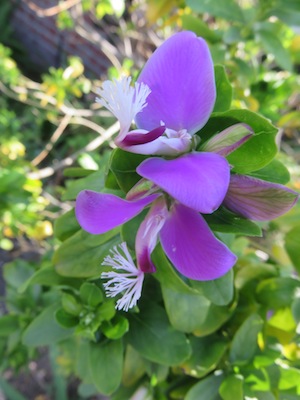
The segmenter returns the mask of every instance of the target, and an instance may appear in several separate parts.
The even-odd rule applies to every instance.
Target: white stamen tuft
[[[114,79],[111,81],[108,80],[103,82],[101,89],[98,89],[99,98],[96,98],[96,101],[113,113],[119,121],[121,126],[121,133],[128,133],[131,124],[135,117],[143,108],[147,106],[146,100],[151,91],[147,84],[135,82],[134,87],[130,85],[131,81],[131,77],[124,77],[120,80]]]
[[[116,307],[117,309],[126,311],[136,305],[138,300],[141,296],[142,285],[144,277],[144,273],[136,267],[124,241],[123,243],[119,245],[120,250],[119,251],[116,245],[110,252],[113,254],[106,257],[105,258],[102,265],[110,266],[117,271],[104,272],[100,275],[102,279],[109,279],[104,285],[107,297],[114,297],[120,294],[124,295],[119,299],[117,300]]]

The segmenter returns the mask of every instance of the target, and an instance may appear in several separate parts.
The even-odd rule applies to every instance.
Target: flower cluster
[[[109,280],[104,284],[108,296],[124,295],[117,303],[117,308],[127,310],[135,305],[140,296],[144,273],[154,273],[156,268],[151,259],[151,254],[159,240],[165,253],[178,271],[186,277],[197,280],[213,280],[225,274],[236,263],[236,256],[212,232],[201,214],[211,214],[222,205],[236,214],[258,221],[270,220],[288,211],[297,200],[297,194],[286,187],[247,176],[232,173],[226,156],[253,137],[252,127],[238,123],[217,134],[201,146],[199,151],[194,150],[198,142],[196,133],[206,124],[213,110],[216,94],[213,63],[206,42],[191,32],[181,32],[168,39],[149,59],[135,84],[131,86],[131,78],[103,82],[97,101],[111,111],[120,121],[120,132],[115,141],[118,147],[130,152],[153,156],[143,161],[136,170],[141,179],[127,194],[125,200],[114,195],[85,190],[80,193],[76,202],[76,216],[82,228],[93,234],[102,234],[130,220],[145,208],[150,206],[148,213],[138,229],[135,246],[137,268],[124,242],[121,246],[122,253],[115,248],[110,256],[106,257],[103,264],[112,267],[113,271],[102,274],[102,278]],[[137,129],[129,130],[134,120]]]

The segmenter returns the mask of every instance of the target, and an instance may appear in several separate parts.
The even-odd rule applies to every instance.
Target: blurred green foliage
[[[82,231],[77,223],[72,206],[79,191],[85,189],[125,192],[137,181],[135,169],[143,157],[116,150],[111,154],[107,140],[100,150],[89,152],[84,148],[112,123],[111,116],[94,107],[95,88],[99,83],[85,77],[83,64],[79,58],[72,57],[59,68],[52,67],[34,80],[25,75],[13,57],[18,46],[9,27],[0,33],[0,139],[0,247],[10,252],[14,259],[16,250],[25,244],[39,253],[40,261],[30,262],[17,257],[2,268],[7,291],[4,297],[6,313],[0,317],[0,371],[21,369],[36,355],[38,346],[46,346],[57,351],[56,362],[65,375],[75,375],[80,379],[79,395],[85,399],[96,393],[110,395],[113,400],[128,400],[137,390],[144,392],[144,399],[241,400],[246,397],[262,400],[298,399],[300,394],[300,303],[299,299],[300,283],[300,204],[286,215],[270,223],[256,225],[242,219],[238,221],[223,210],[207,221],[217,234],[240,257],[234,271],[213,282],[183,281],[175,272],[158,245],[153,256],[161,267],[156,275],[147,277],[139,307],[127,314],[115,311],[114,300],[106,298],[99,277],[103,269],[101,262],[110,249],[122,239],[132,244],[139,220],[135,220],[107,234],[92,236]],[[206,0],[151,0],[128,6],[125,2],[84,0],[80,3],[84,11],[91,11],[100,25],[111,17],[116,27],[108,34],[124,37],[137,33],[144,47],[149,29],[152,35],[162,38],[181,28],[191,30],[208,40],[215,64],[224,65],[216,67],[218,97],[213,116],[200,135],[205,138],[228,125],[232,119],[249,123],[256,133],[255,140],[229,160],[236,170],[275,182],[286,183],[290,174],[290,187],[300,190],[299,148],[300,108],[300,3],[296,0]],[[68,9],[56,15],[59,29],[73,29],[76,22]],[[139,67],[134,57],[123,54],[121,60],[122,72],[135,74]],[[279,127],[287,154],[276,154],[275,138],[276,129],[256,111]],[[74,154],[75,167],[66,169],[63,175],[57,165]],[[1,20],[12,12],[7,5],[0,5]],[[120,72],[115,66],[106,73],[111,77],[118,77]],[[145,11],[144,26],[135,24]],[[65,117],[69,118],[62,132],[57,134]],[[121,17],[123,25],[117,25]]]

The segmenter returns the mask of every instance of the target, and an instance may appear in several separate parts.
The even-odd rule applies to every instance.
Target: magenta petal
[[[149,179],[175,199],[181,203],[202,213],[211,213],[217,209],[221,204],[226,194],[228,188],[230,176],[230,168],[226,159],[217,154],[209,153],[191,153],[172,160],[167,160],[160,158],[151,158],[147,159],[140,164],[137,169],[138,174],[145,178]]]
[[[228,191],[224,200],[224,206],[236,213],[253,220],[264,221],[270,220],[276,218],[290,210],[299,197],[297,193],[290,189],[282,185],[269,182],[243,175],[232,175]]]
[[[211,280],[219,278],[232,268],[236,261],[236,256],[220,241],[214,236],[209,227],[201,215],[194,211],[180,204],[176,204],[171,210],[168,218],[160,232],[160,241],[165,252],[175,267],[182,275],[195,280]]]
[[[197,132],[207,121],[213,109],[216,95],[213,64],[207,44],[202,38],[198,38],[194,33],[186,31],[174,35],[163,43],[154,53],[146,64],[138,78],[138,82],[142,82],[148,85],[151,90],[150,94],[147,98],[147,106],[136,116],[135,120],[139,128],[151,130],[158,126],[161,121],[169,128],[176,130],[186,129],[191,134]]]
[[[81,227],[88,232],[92,234],[102,234],[126,222],[142,211],[143,209],[157,198],[160,194],[153,194],[138,200],[132,201],[128,201],[111,194],[98,193],[93,191],[85,190],[80,192],[76,200],[76,205],[75,209],[76,217]]]
[[[166,129],[165,126],[160,126],[156,128],[149,132],[141,130],[140,131],[138,130],[132,131],[127,134],[123,140],[117,143],[119,147],[123,147],[127,146],[138,145],[148,143],[153,141],[162,135]]]
[[[151,254],[155,247],[157,242],[157,238],[160,231],[168,215],[168,210],[164,199],[159,197],[153,204],[149,212],[144,220],[140,226],[136,238],[136,243],[135,245],[137,262],[139,269],[145,273],[155,272],[156,269],[151,259]]]

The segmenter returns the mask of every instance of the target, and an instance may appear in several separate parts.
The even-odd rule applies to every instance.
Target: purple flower
[[[127,199],[122,199],[111,194],[106,194],[89,191],[82,191],[79,195],[76,202],[76,216],[83,229],[93,234],[100,234],[126,222],[142,211],[146,207],[152,204],[147,216],[140,226],[137,235],[135,247],[138,270],[144,273],[156,271],[151,259],[151,254],[159,239],[166,254],[180,273],[189,278],[197,280],[210,280],[218,278],[227,272],[235,263],[236,257],[225,245],[214,236],[204,219],[199,213],[208,214],[213,212],[221,205],[228,189],[230,174],[230,167],[225,158],[217,154],[203,152],[199,153],[194,152],[172,160],[167,160],[156,157],[147,159],[140,164],[137,169],[138,174],[152,183],[152,188],[145,193],[143,181],[131,190],[127,195]],[[141,273],[137,281],[130,278],[132,292],[134,295],[141,284]],[[119,282],[125,285],[123,276]],[[105,265],[113,266],[111,262]]]
[[[282,185],[243,175],[235,174],[231,176],[230,181],[229,188],[223,203],[225,207],[226,207],[237,214],[249,219],[256,221],[266,221],[274,219],[289,211],[297,201],[299,197],[298,193]]]
[[[205,125],[212,111],[215,102],[216,94],[213,65],[210,53],[206,42],[191,32],[182,32],[176,34],[163,43],[154,53],[144,67],[134,86],[130,86],[131,78],[124,78],[120,81],[105,81],[98,92],[100,97],[96,100],[112,112],[120,121],[120,132],[116,140],[117,146],[134,153],[158,155],[177,155],[189,151],[192,146],[193,135]],[[130,131],[132,120],[136,121],[137,129]]]

